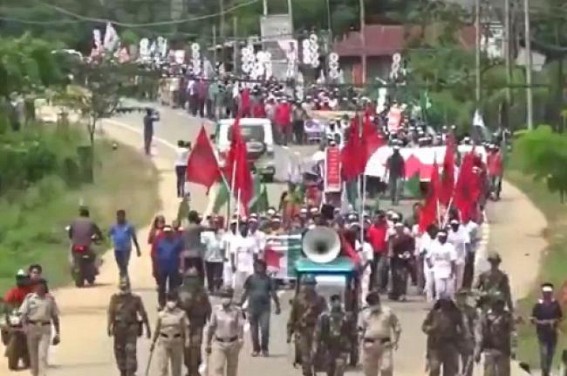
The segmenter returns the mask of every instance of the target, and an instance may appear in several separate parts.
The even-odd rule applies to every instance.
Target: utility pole
[[[512,56],[511,19],[511,11],[510,0],[505,0],[504,9],[505,17],[504,24],[504,37],[505,45],[504,47],[506,72],[507,78],[507,84],[506,92],[508,108],[510,108],[513,101],[512,94],[512,90],[510,86],[512,82],[512,62],[511,64]]]
[[[225,30],[225,19],[224,0],[219,0],[219,6],[220,20],[219,31],[220,43],[222,47],[221,50],[221,60],[223,64],[225,61],[225,41],[226,37]]]
[[[214,23],[212,26],[212,42],[214,50],[213,51],[213,58],[215,66],[216,66],[218,57],[217,54],[218,53],[217,48],[217,33],[216,26]]]
[[[365,7],[364,0],[359,0],[360,14],[360,32],[362,51],[361,61],[362,67],[362,85],[366,84],[367,68],[367,53],[366,49],[365,30]]]
[[[238,18],[237,16],[233,16],[233,57],[232,55],[233,61],[233,73],[236,73],[238,70],[238,52],[239,48],[238,35]]]
[[[533,130],[533,103],[532,80],[532,66],[533,64],[532,59],[531,38],[530,15],[530,7],[529,0],[524,0],[524,11],[525,33],[525,48],[527,56],[526,69],[526,84],[527,120],[527,126],[528,130]]]
[[[327,15],[328,31],[328,36],[330,44],[331,46],[332,44],[333,39],[332,24],[332,15],[330,1],[332,0],[326,0]]]
[[[476,72],[475,79],[475,91],[476,109],[478,110],[480,106],[481,98],[481,0],[475,0],[475,68]]]
[[[294,31],[293,24],[294,26],[293,21],[293,0],[287,0],[287,3],[288,11],[290,19],[291,31],[292,35],[291,38],[293,38],[293,29]]]
[[[263,0],[263,15],[266,16],[268,15],[268,0]]]

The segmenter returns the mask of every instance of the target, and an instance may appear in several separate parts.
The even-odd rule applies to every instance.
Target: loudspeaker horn
[[[322,264],[331,262],[339,256],[341,249],[341,243],[340,238],[337,232],[331,228],[319,226],[308,231],[303,238],[303,250],[306,255],[311,261]]]

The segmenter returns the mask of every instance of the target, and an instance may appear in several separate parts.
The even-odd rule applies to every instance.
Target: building
[[[333,44],[333,51],[340,56],[340,66],[343,70],[346,81],[358,84],[362,83],[362,57],[365,53],[367,57],[367,83],[369,78],[377,77],[387,79],[392,63],[392,56],[397,53],[402,53],[412,38],[422,33],[420,26],[389,25],[366,25],[364,32],[365,46],[363,46],[361,35],[358,31],[349,33]],[[464,48],[474,48],[475,42],[475,26],[467,26],[462,29],[458,37]],[[434,34],[427,30],[427,34]]]

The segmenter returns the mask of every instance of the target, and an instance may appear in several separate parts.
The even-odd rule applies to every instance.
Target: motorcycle
[[[90,245],[71,245],[72,269],[71,273],[76,287],[84,287],[85,282],[91,285],[93,285],[98,274],[97,258],[96,254]],[[99,244],[100,240],[95,236],[92,237],[93,244]]]
[[[29,356],[26,337],[19,312],[15,309],[13,312],[5,314],[0,320],[0,325],[2,336],[2,341],[6,348],[5,351],[5,355],[8,359],[8,368],[12,371],[18,370],[19,365],[21,360],[25,369],[28,369],[30,365]]]

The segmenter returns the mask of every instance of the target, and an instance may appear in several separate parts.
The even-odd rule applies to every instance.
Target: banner
[[[334,146],[335,147],[327,147],[325,153],[325,163],[324,172],[325,184],[324,189],[325,193],[336,192],[340,192],[342,187],[341,174],[341,160],[340,151],[338,147]]]
[[[288,233],[283,235],[278,235],[268,236],[266,239],[266,246],[264,252],[264,260],[267,266],[267,271],[274,279],[288,280],[295,278],[294,263],[301,256],[302,246],[302,235],[300,234],[289,235]]]

